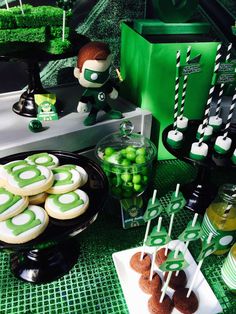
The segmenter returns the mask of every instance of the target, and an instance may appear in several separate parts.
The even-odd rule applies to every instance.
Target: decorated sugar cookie
[[[35,195],[44,192],[49,189],[52,185],[54,180],[53,175],[51,170],[43,166],[35,165],[27,165],[9,174],[7,178],[6,189],[13,193],[17,195],[28,196]]]
[[[3,187],[5,183],[5,180],[3,170],[4,172],[3,167],[3,165],[0,165],[0,187]]]
[[[81,186],[81,176],[78,171],[74,169],[70,169],[66,167],[60,166],[52,170],[54,178],[54,182],[51,188],[49,189],[48,189],[47,193],[52,194],[63,194],[74,190]]]
[[[27,161],[23,160],[16,160],[14,161],[13,161],[3,165],[3,167],[0,167],[0,176],[5,182],[7,179],[8,175],[15,171],[20,169],[21,168],[26,166],[27,165],[28,165]]]
[[[29,199],[29,204],[32,205],[39,205],[44,203],[48,195],[46,192],[44,192],[34,195],[30,196]]]
[[[0,221],[2,221],[12,217],[20,213],[28,206],[29,202],[28,197],[24,197],[12,194],[4,188],[0,188]]]
[[[32,164],[41,165],[46,167],[50,169],[52,169],[58,166],[59,164],[59,160],[55,155],[51,154],[49,154],[45,152],[46,153],[40,153],[34,154],[30,156],[29,156],[25,159],[28,163],[32,165]]]
[[[77,189],[77,190],[63,194],[53,195],[49,195],[46,200],[45,203],[45,208],[48,213],[48,215],[54,218],[59,219],[71,219],[77,217],[81,215],[85,212],[88,207],[89,203],[89,199],[87,194],[83,191],[79,189]]]
[[[43,208],[38,206],[30,205],[21,213],[15,216],[4,221],[0,222],[0,241],[3,241],[7,243],[11,243],[15,244],[24,243],[29,241],[35,238],[41,234],[46,228],[48,224],[49,220],[48,216],[46,212]]]
[[[61,167],[65,167],[69,169],[74,169],[79,172],[79,173],[81,176],[81,182],[80,187],[81,187],[87,183],[88,179],[88,175],[84,168],[83,168],[80,166],[72,164],[66,164]]]

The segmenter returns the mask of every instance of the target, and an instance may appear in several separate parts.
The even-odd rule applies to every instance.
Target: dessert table
[[[81,234],[78,239],[81,247],[81,252],[77,263],[67,275],[49,284],[35,285],[18,280],[12,274],[9,267],[9,254],[1,252],[0,257],[0,289],[1,293],[0,304],[1,313],[12,313],[53,314],[66,313],[75,314],[79,313],[88,314],[120,313],[128,314],[128,310],[112,259],[112,253],[138,246],[142,243],[145,227],[138,227],[126,230],[122,229],[121,222],[118,213],[114,208],[114,214],[111,215],[111,211],[106,208],[98,216],[97,221]],[[175,160],[157,162],[152,187],[157,188],[162,204],[165,205],[168,201],[167,191],[174,188],[177,182],[183,183],[192,180],[196,175],[195,168],[181,161]],[[202,267],[202,272],[222,306],[223,312],[228,314],[235,313],[236,304],[235,296],[228,291],[221,278],[221,269],[225,256],[213,256],[207,258]],[[173,236],[177,236],[184,228],[186,223],[193,215],[190,211],[182,210],[176,217]],[[218,182],[215,177],[211,178],[219,183],[232,180],[232,174],[225,172],[220,177],[217,173]],[[189,245],[190,251],[195,258],[200,250],[200,240]],[[164,214],[164,226],[168,221]]]

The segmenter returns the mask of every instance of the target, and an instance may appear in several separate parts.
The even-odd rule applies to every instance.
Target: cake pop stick
[[[206,251],[205,254],[203,254],[202,258],[198,264],[197,268],[195,272],[189,288],[187,293],[187,297],[188,299],[191,293],[197,277],[198,275],[204,260],[204,258],[212,253],[213,252],[212,250],[210,254]],[[209,245],[211,242],[213,235],[213,233],[210,233],[207,239],[207,244]]]
[[[217,102],[216,111],[215,113],[216,117],[219,117],[221,102],[222,102],[222,98],[224,89],[224,85],[226,85],[222,83],[220,86],[219,94],[218,97],[219,97]],[[229,43],[228,47],[227,48],[227,52],[225,60],[227,63],[229,60],[231,55],[232,43]]]
[[[21,11],[24,16],[23,4],[22,6],[22,0],[19,0]]]
[[[156,199],[157,190],[156,189],[153,191],[153,195],[151,200],[150,198],[147,208],[143,218],[147,223],[145,234],[143,242],[142,251],[140,258],[140,260],[142,260],[144,256],[145,248],[145,243],[146,243],[149,232],[151,221],[151,220],[155,218],[161,213],[162,209],[162,207],[158,200],[157,202]]]
[[[236,103],[236,88],[233,96],[232,101],[226,123],[223,136],[218,136],[215,143],[214,147],[215,151],[219,153],[219,154],[223,154],[227,153],[230,149],[232,143],[232,139],[228,137],[228,133],[232,118]]]
[[[151,281],[153,277],[154,269],[155,262],[157,250],[158,248],[158,246],[156,246],[154,250],[152,261],[151,267],[149,280]],[[161,228],[162,221],[162,217],[159,217],[158,221],[157,230],[158,234],[160,232]]]
[[[8,2],[9,1],[5,0],[5,4],[8,11],[9,9],[9,7]]]
[[[171,234],[173,226],[173,225],[175,214],[175,212],[172,212],[171,215],[169,226],[168,230],[168,234],[171,238]],[[177,199],[179,192],[180,184],[178,184],[177,183],[175,192],[175,196]],[[168,249],[168,243],[165,249],[165,256],[167,255]]]
[[[66,18],[66,12],[67,11],[63,10],[63,18],[62,33],[62,41],[66,40],[65,39],[65,32]]]

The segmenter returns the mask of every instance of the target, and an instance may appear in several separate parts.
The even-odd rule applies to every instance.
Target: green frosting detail
[[[53,200],[54,204],[61,210],[59,211],[65,212],[75,208],[76,207],[80,206],[80,205],[84,204],[84,201],[80,198],[78,194],[74,192],[70,192],[63,195],[65,195],[73,196],[73,201],[69,203],[65,204],[65,203],[60,202],[60,199],[61,195],[50,195],[49,198]]]
[[[211,137],[213,135],[204,135],[203,138],[204,141],[208,141]],[[199,141],[200,137],[200,133],[198,131],[196,137]]]
[[[41,223],[40,219],[36,219],[36,216],[34,212],[29,209],[26,209],[23,213],[23,214],[27,214],[29,216],[29,220],[25,224],[19,225],[14,224],[13,221],[14,217],[7,220],[6,223],[7,227],[12,230],[14,235],[16,236],[33,228],[41,224]]]
[[[226,154],[228,151],[219,146],[215,144],[214,147],[214,149],[217,153],[222,154]]]
[[[16,203],[21,199],[21,197],[13,194],[9,192],[5,189],[4,188],[0,188],[0,194],[9,196],[9,197],[8,201],[3,204],[0,204],[0,214],[1,214],[12,206]]]
[[[180,141],[175,141],[171,139],[167,138],[167,143],[172,147],[176,149],[180,148],[183,142],[182,140]]]
[[[12,175],[17,182],[18,182],[19,186],[20,187],[24,187],[32,184],[43,180],[47,178],[43,175],[41,175],[41,172],[36,167],[32,165],[33,166],[27,165],[29,166],[26,166],[13,172]],[[28,172],[26,171],[31,171],[35,173],[34,177],[27,179],[23,179],[19,176],[23,174],[21,173]]]
[[[53,186],[59,186],[73,184],[72,175],[69,169],[61,167],[62,168],[53,169],[53,174],[65,174],[66,176],[66,178],[61,180],[55,180]]]
[[[195,154],[194,154],[190,152],[190,156],[189,154],[190,158],[197,160],[203,160],[207,157],[206,156]]]
[[[52,157],[47,153],[38,153],[40,154],[35,154],[28,157],[29,160],[36,164],[46,166],[46,167],[55,165],[55,162],[54,162]],[[46,158],[47,161],[42,163],[40,163],[36,160],[40,158]]]
[[[26,165],[28,164],[27,162],[23,160],[19,160],[19,161],[12,162],[9,164],[4,165],[4,169],[9,173],[11,173],[15,167],[22,165]]]

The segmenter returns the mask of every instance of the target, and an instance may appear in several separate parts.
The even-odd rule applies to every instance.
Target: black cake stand
[[[40,78],[40,73],[39,62],[46,62],[56,60],[65,59],[71,57],[76,56],[80,48],[84,45],[89,41],[85,36],[79,35],[75,33],[72,33],[71,40],[73,44],[72,48],[66,52],[61,54],[51,54],[46,52],[41,49],[39,45],[29,44],[25,44],[25,49],[23,45],[22,49],[16,52],[6,53],[2,55],[0,54],[0,61],[15,62],[23,62],[27,65],[28,77],[28,85],[26,91],[22,93],[18,102],[13,105],[13,111],[18,114],[23,116],[32,117],[37,117],[37,108],[34,99],[34,94],[48,94],[49,92],[43,88]]]
[[[14,275],[19,278],[25,281],[35,283],[44,283],[52,281],[64,275],[74,266],[78,259],[79,255],[79,240],[77,235],[87,228],[91,224],[95,221],[99,212],[103,207],[108,194],[108,183],[105,175],[99,166],[93,161],[83,156],[72,153],[57,151],[46,151],[57,156],[60,161],[60,165],[67,164],[73,164],[78,165],[84,168],[88,174],[88,182],[81,189],[88,194],[90,203],[88,208],[85,213],[77,218],[68,220],[59,220],[49,217],[49,224],[44,232],[40,236],[35,239],[23,244],[10,244],[0,241],[0,249],[7,251],[11,253],[11,268]],[[0,165],[15,160],[24,159],[29,155],[40,152],[41,151],[32,151],[34,152],[21,153],[2,158],[0,160]]]
[[[189,122],[188,129],[184,133],[184,137],[183,142],[180,148],[176,149],[170,146],[167,142],[167,136],[169,131],[173,129],[173,125],[169,125],[163,132],[162,137],[163,144],[168,151],[177,158],[193,165],[197,167],[197,177],[193,182],[183,185],[181,189],[187,201],[186,208],[187,208],[202,215],[217,194],[217,187],[210,181],[212,172],[219,168],[224,169],[236,169],[236,165],[231,162],[231,157],[236,146],[236,133],[233,127],[230,130],[229,136],[232,140],[232,145],[230,151],[225,155],[220,155],[214,152],[214,145],[216,137],[223,134],[218,133],[218,134],[212,136],[211,140],[207,142],[209,149],[207,157],[201,161],[195,160],[189,157],[192,143],[198,141],[196,138],[197,131],[199,124],[203,121],[197,120],[190,120]]]

